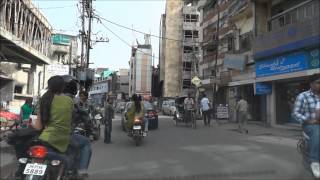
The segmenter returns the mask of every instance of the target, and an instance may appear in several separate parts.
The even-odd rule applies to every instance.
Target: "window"
[[[184,22],[198,22],[199,16],[195,14],[185,14],[184,17]]]
[[[184,38],[199,38],[198,31],[186,30],[184,32]]]
[[[192,53],[193,49],[191,46],[184,46],[184,53]]]
[[[192,63],[190,62],[183,62],[183,71],[191,71]]]
[[[18,86],[16,85],[14,89],[14,93],[17,93],[22,94],[22,91],[23,87],[22,86]]]
[[[191,86],[191,79],[183,79],[183,87],[184,89],[192,87]]]
[[[228,45],[228,51],[232,51],[234,46],[233,36],[229,36],[227,37]]]

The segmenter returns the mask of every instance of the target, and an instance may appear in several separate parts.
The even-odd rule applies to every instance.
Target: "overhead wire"
[[[131,48],[133,47],[133,46],[129,44],[129,43],[124,40],[118,35],[109,28],[103,23],[100,21],[100,24],[115,36],[122,42],[124,43]],[[153,55],[151,55],[142,51],[143,50],[135,49],[140,52],[141,52],[146,55],[154,58],[158,59],[160,58]]]

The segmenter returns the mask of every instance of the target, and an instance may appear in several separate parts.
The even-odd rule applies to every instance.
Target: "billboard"
[[[53,65],[48,65],[47,68],[48,75],[49,74],[53,76],[56,75],[68,75],[69,73],[69,67],[68,65],[56,64],[51,64]]]

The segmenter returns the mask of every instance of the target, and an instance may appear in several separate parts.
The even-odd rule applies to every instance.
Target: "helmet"
[[[63,92],[65,93],[69,93],[73,95],[76,95],[78,90],[79,83],[77,79],[73,76],[69,75],[63,75],[62,77],[64,80],[64,88]]]

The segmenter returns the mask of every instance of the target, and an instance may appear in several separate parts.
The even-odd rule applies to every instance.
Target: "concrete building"
[[[198,5],[200,12],[201,25],[200,29],[201,53],[199,66],[203,86],[207,95],[217,104],[228,104],[231,119],[235,120],[235,97],[240,94],[248,101],[250,114],[252,115],[252,120],[261,121],[271,126],[296,122],[290,116],[293,104],[298,93],[308,88],[307,77],[314,73],[320,73],[319,66],[319,1],[314,0],[306,1],[289,1],[279,0],[267,1],[261,0],[245,1],[216,0],[218,1],[201,0]],[[216,85],[216,93],[213,99],[214,89]]]
[[[320,73],[320,62],[319,58],[320,50],[320,30],[319,32],[320,23],[319,12],[320,0],[298,0],[294,1],[276,0],[268,1],[258,0],[254,0],[254,25],[255,29],[254,34],[253,56],[256,64],[255,73],[256,74],[255,87],[256,94],[259,93],[265,99],[260,104],[266,108],[268,123],[274,126],[284,124],[296,123],[291,117],[292,108],[297,94],[305,90],[309,89],[308,78],[311,74]]]
[[[250,0],[236,1],[225,0],[209,1],[204,0],[199,2],[198,7],[200,11],[201,24],[200,29],[201,53],[199,66],[202,82],[205,92],[215,104],[228,104],[230,116],[231,119],[235,120],[236,95],[241,95],[250,103],[249,110],[253,120],[265,121],[266,113],[260,106],[261,97],[254,94],[255,70],[255,65],[252,53],[252,45],[254,25],[253,10],[253,4]]]
[[[197,4],[198,0],[190,0],[184,1],[174,0],[176,1],[168,0],[166,3],[166,14],[161,16],[160,30],[160,34],[162,38],[160,41],[160,80],[163,84],[163,97],[173,97],[182,95],[186,95],[190,92],[194,92],[194,89],[191,85],[191,80],[197,73],[197,62],[199,58],[199,14],[197,10]]]
[[[151,95],[151,91],[152,69],[152,47],[150,43],[150,37],[149,35],[145,35],[145,43],[142,45],[138,44],[137,46],[133,47],[132,48],[130,62],[130,73],[129,88],[130,86],[129,93],[130,98],[134,93],[144,95]]]
[[[118,75],[119,85],[119,92],[117,93],[120,93],[124,95],[126,99],[129,95],[129,79],[130,75],[129,77],[130,72],[129,69],[119,69]]]
[[[36,8],[30,0],[18,0],[14,1],[4,0],[0,4],[0,64],[2,73],[13,80],[13,84],[3,83],[4,82],[3,78],[0,78],[1,82],[1,95],[4,92],[14,92],[10,95],[6,96],[6,99],[0,99],[3,100],[9,100],[11,106],[19,107],[26,97],[31,97],[39,94],[39,89],[44,88],[43,77],[43,65],[51,63],[50,56],[51,36],[52,32],[51,31],[52,27],[37,7]]]

